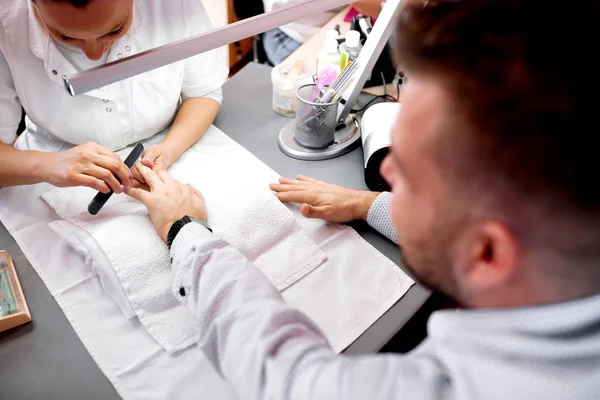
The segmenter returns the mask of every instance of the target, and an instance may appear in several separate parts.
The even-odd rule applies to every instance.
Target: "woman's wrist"
[[[161,148],[161,152],[166,162],[167,167],[169,167],[180,157],[183,152],[179,151],[176,145],[172,144],[166,137],[159,145]]]
[[[52,152],[27,151],[26,159],[29,159],[28,165],[29,177],[33,183],[49,182],[53,181],[51,175],[53,169],[51,165],[55,163],[56,153]]]

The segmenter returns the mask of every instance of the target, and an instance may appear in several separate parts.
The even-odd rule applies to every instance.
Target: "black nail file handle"
[[[88,206],[88,212],[93,215],[97,214],[111,197],[114,191],[110,191],[109,193],[105,193],[99,192],[90,203]],[[135,163],[144,151],[144,146],[140,143],[138,143],[127,157],[124,162],[127,167],[131,169]]]

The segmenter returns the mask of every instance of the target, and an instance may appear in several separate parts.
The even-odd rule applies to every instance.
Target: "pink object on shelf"
[[[344,21],[345,22],[351,23],[353,18],[361,13],[353,7],[352,7],[345,16]],[[373,24],[375,24],[376,20],[376,18],[373,18]]]
[[[360,14],[353,6],[346,15],[344,19],[344,22],[352,22],[353,17],[354,17]]]
[[[338,71],[331,66],[326,66],[316,80],[317,88],[321,91],[324,87],[332,84],[336,79],[338,75]]]

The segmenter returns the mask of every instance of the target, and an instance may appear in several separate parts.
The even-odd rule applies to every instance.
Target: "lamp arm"
[[[312,15],[323,13],[329,10],[352,3],[354,0],[305,0],[304,2],[291,5],[263,14],[250,18],[186,39],[143,52],[125,59],[113,62],[67,77],[62,77],[66,88],[72,97],[131,77],[235,42],[270,30]]]

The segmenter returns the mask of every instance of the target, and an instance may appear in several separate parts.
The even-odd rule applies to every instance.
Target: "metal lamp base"
[[[319,149],[308,148],[298,143],[294,138],[295,120],[291,121],[282,128],[278,138],[278,145],[282,152],[292,158],[303,160],[324,160],[334,158],[345,154],[351,151],[360,143],[361,136],[360,125],[354,118],[351,123],[344,128],[339,130],[335,134],[335,140],[333,144],[325,148]]]

